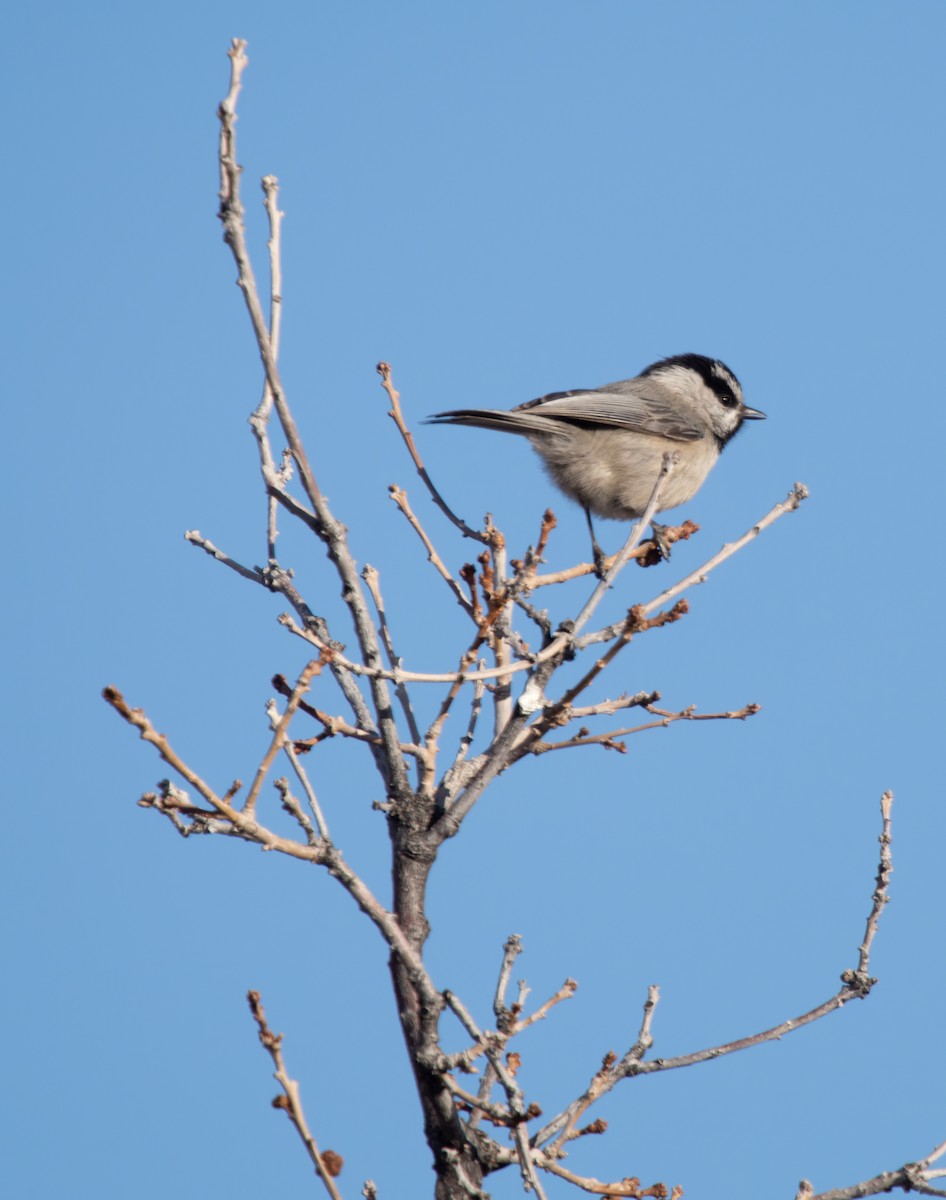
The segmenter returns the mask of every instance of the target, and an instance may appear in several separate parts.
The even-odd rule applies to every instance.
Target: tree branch
[[[303,695],[309,688],[312,678],[319,674],[326,660],[320,657],[309,662],[303,670],[295,687],[292,691],[283,714],[277,720],[270,745],[259,766],[243,807],[243,814],[252,819],[261,786],[272,765],[279,750],[285,747],[288,726],[298,708]]]
[[[642,606],[645,615],[652,613],[691,587],[705,582],[711,572],[729,558],[742,549],[782,516],[796,511],[809,494],[808,488],[803,483],[796,483],[784,501],[777,504],[758,522],[739,538],[733,542],[725,544],[717,553],[689,575]],[[578,647],[582,648],[595,642],[609,640],[614,636],[619,626],[611,626],[578,639]]]
[[[263,314],[245,237],[244,213],[239,190],[240,169],[236,161],[235,106],[243,70],[246,66],[245,42],[235,38],[231,50],[231,86],[227,97],[218,109],[221,127],[220,156],[221,180],[219,216],[224,226],[224,237],[238,267],[238,283],[247,307],[273,403],[317,521],[316,531],[324,543],[342,584],[343,593],[366,665],[373,670],[370,680],[375,712],[385,749],[383,760],[377,760],[387,787],[397,795],[409,793],[406,765],[399,751],[398,738],[386,682],[378,672],[381,664],[380,650],[354,562],[349,551],[345,527],[335,519],[318,486],[283,389],[270,336]]]
[[[104,699],[130,724],[138,729],[142,739],[155,746],[160,756],[200,794],[223,819],[223,824],[212,832],[227,832],[270,850],[324,867],[349,893],[364,913],[371,919],[389,947],[402,962],[411,980],[426,1005],[438,1013],[443,1005],[442,996],[429,977],[419,954],[403,931],[395,915],[381,905],[361,878],[349,867],[339,849],[327,839],[319,839],[315,845],[309,845],[276,834],[230,804],[227,797],[222,798],[176,754],[165,736],[157,732],[142,710],[131,708],[117,689],[110,686],[103,690]],[[189,815],[189,805],[177,803],[177,812]]]
[[[257,1024],[260,1042],[270,1055],[275,1067],[274,1077],[283,1089],[283,1093],[272,1101],[272,1106],[285,1112],[296,1129],[319,1176],[332,1200],[342,1200],[333,1178],[340,1173],[342,1163],[341,1157],[332,1151],[321,1152],[305,1118],[298,1082],[290,1078],[285,1066],[281,1047],[284,1034],[273,1034],[268,1026],[259,991],[250,990],[246,995],[252,1015]]]
[[[376,369],[381,378],[381,384],[387,393],[392,406],[388,414],[396,424],[419,475],[436,505],[453,525],[466,537],[486,545],[490,544],[489,535],[473,528],[452,512],[433,483],[423,464],[412,435],[406,426],[400,405],[400,394],[393,386],[390,363],[378,362]]]
[[[541,1145],[561,1131],[569,1129],[590,1104],[608,1092],[623,1078],[653,1074],[717,1059],[731,1053],[780,1039],[842,1007],[852,1000],[866,998],[876,980],[869,976],[869,950],[881,912],[887,901],[887,892],[892,869],[890,854],[890,814],[893,793],[885,792],[881,798],[882,827],[880,864],[868,924],[868,932],[860,948],[857,969],[842,972],[842,988],[822,1004],[795,1018],[785,1021],[774,1027],[734,1041],[672,1058],[644,1061],[642,1055],[649,1048],[650,1019],[658,995],[653,988],[648,997],[650,1012],[645,1005],[645,1021],[638,1039],[619,1061],[613,1052],[609,1052],[585,1092],[566,1109],[533,1136],[534,1144]]]
[[[933,1187],[928,1180],[946,1175],[943,1170],[930,1171],[930,1165],[946,1152],[946,1142],[942,1142],[924,1159],[917,1162],[908,1163],[895,1170],[882,1173],[872,1178],[847,1187],[837,1188],[815,1195],[811,1182],[802,1179],[795,1200],[860,1200],[864,1197],[890,1192],[896,1189],[936,1197],[946,1197],[946,1191]]]

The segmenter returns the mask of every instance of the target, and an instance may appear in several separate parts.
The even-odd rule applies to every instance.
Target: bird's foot
[[[653,544],[657,553],[658,561],[663,560],[669,560],[671,556],[671,542],[668,536],[670,527],[653,521],[651,522],[652,538]]]

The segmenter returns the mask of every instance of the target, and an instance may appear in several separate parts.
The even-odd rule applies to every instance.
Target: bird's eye
[[[724,407],[729,408],[733,408],[738,407],[738,400],[729,390],[717,393],[718,398]]]

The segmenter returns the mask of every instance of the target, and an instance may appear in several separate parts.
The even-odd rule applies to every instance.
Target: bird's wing
[[[586,391],[580,390],[552,393],[518,406],[513,412],[533,411],[537,415],[569,422],[579,422],[655,435],[682,442],[700,440],[705,433],[687,413],[683,413],[655,388],[642,381],[633,380]]]

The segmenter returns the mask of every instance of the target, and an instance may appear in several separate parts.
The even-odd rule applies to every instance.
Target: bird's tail
[[[527,436],[538,433],[550,433],[555,431],[555,424],[546,417],[528,411],[506,410],[461,409],[434,414],[424,422],[428,424],[453,424],[485,428]]]

